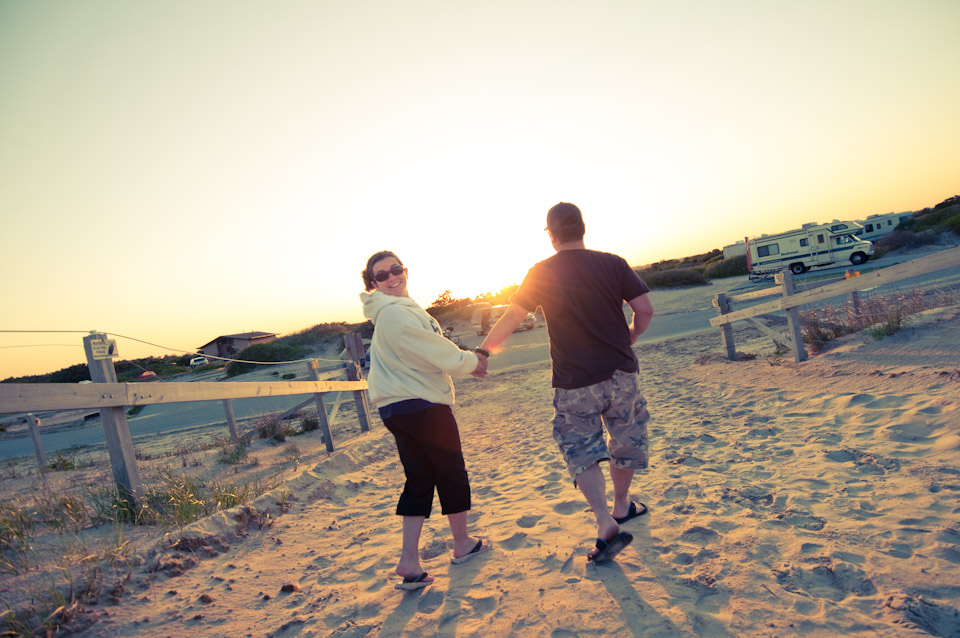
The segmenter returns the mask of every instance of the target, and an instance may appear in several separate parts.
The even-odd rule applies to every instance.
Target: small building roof
[[[277,333],[264,332],[260,331],[251,331],[253,332],[248,332],[229,335],[222,335],[212,340],[201,346],[198,351],[223,339],[236,339],[253,340],[272,336],[276,336]]]

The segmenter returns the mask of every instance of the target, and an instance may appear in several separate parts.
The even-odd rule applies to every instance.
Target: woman
[[[395,438],[406,481],[395,512],[403,518],[402,552],[395,572],[404,580],[395,586],[399,589],[420,589],[435,580],[420,567],[419,542],[424,519],[430,515],[435,488],[439,496],[442,514],[447,515],[454,542],[452,563],[461,563],[490,548],[490,542],[467,534],[467,513],[471,504],[469,483],[461,448],[458,428],[450,406],[454,405],[454,389],[450,375],[485,374],[487,359],[462,350],[444,337],[439,323],[409,297],[407,291],[408,272],[394,252],[382,251],[370,256],[362,273],[366,292],[360,294],[365,316],[373,322],[375,329],[370,349],[371,361],[368,379],[370,399],[378,409],[385,425]]]

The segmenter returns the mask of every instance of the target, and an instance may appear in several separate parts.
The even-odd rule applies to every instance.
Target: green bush
[[[931,208],[918,211],[913,217],[902,223],[897,228],[917,232],[925,230],[932,230],[938,233],[949,230],[960,235],[960,196],[953,196]]]
[[[296,346],[312,346],[323,343],[331,339],[341,337],[356,331],[358,326],[363,324],[349,324],[342,322],[334,322],[330,323],[318,324],[302,331],[285,336],[278,339],[270,343],[279,343]]]
[[[318,415],[308,414],[306,415],[301,415],[300,419],[302,428],[304,432],[314,431],[319,429],[320,423]]]
[[[222,464],[238,465],[244,461],[248,456],[246,446],[241,440],[224,445],[221,449],[220,455],[218,462]]]
[[[726,259],[714,264],[707,269],[706,274],[710,279],[714,279],[744,275],[748,274],[747,262],[745,254],[731,259]]]
[[[271,439],[277,442],[284,442],[288,436],[293,436],[295,433],[293,426],[289,423],[280,419],[277,415],[269,415],[260,418],[257,422],[256,427],[258,435],[261,439]]]
[[[59,453],[53,461],[48,464],[49,469],[56,471],[67,471],[76,469],[76,465],[73,460]]]
[[[638,275],[644,280],[651,289],[663,288],[686,287],[705,285],[709,284],[710,280],[700,270],[688,269],[674,269],[661,271],[655,270],[644,270],[638,271]]]
[[[872,259],[876,259],[887,253],[902,248],[914,248],[935,243],[938,241],[940,233],[929,229],[918,232],[907,231],[898,229],[873,241],[875,252]]]

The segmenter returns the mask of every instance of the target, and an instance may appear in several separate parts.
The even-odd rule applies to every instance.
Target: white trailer
[[[858,222],[836,220],[828,224],[806,223],[799,229],[777,234],[745,239],[748,270],[752,279],[766,278],[788,268],[793,274],[801,274],[812,268],[847,262],[853,265],[864,264],[875,251],[871,242],[858,238],[855,234],[864,228]]]

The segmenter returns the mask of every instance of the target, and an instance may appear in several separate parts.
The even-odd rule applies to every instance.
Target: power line
[[[0,346],[0,349],[11,348],[17,348],[40,347],[54,346],[63,347],[83,347],[77,344],[28,344],[24,345]]]
[[[245,363],[261,365],[279,365],[306,362],[313,360],[333,362],[340,362],[342,359],[311,358],[277,362],[269,362],[244,360],[197,353],[195,351],[173,348],[117,333],[108,332],[104,333],[119,338],[125,339],[166,350],[187,354],[196,354],[209,358],[229,362]],[[71,333],[92,334],[99,331],[87,330],[0,330],[1,333],[43,334],[50,333]],[[0,346],[0,348],[31,347],[59,345],[64,347],[70,344],[37,344],[37,346]]]

